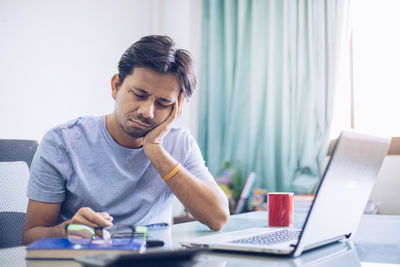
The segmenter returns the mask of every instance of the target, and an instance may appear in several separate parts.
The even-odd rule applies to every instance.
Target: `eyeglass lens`
[[[69,224],[66,229],[67,231],[67,237],[70,242],[76,244],[87,244],[91,242],[95,235],[95,230],[91,227],[85,225],[73,224]]]
[[[114,225],[105,229],[102,229],[101,234],[96,231],[101,229],[95,229],[89,226],[78,224],[70,224],[66,226],[68,240],[72,243],[77,244],[88,244],[95,238],[96,234],[101,237],[105,240],[110,240],[113,245],[125,245],[130,243],[133,237],[141,237],[146,238],[147,228],[139,226],[137,228],[137,234],[132,226],[118,225]]]
[[[103,235],[104,239],[106,234],[112,241],[112,245],[122,245],[129,244],[134,235],[134,231],[133,228],[128,226],[115,225],[113,226],[103,230]]]

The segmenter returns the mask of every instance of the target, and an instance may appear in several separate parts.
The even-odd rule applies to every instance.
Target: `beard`
[[[141,116],[139,116],[134,120],[139,121],[151,126],[150,129],[143,130],[133,126],[129,126],[128,123],[124,124],[119,118],[119,116],[117,116],[117,120],[122,130],[128,135],[134,138],[142,138],[149,132],[157,126],[155,122],[152,121]],[[127,120],[128,121],[132,118],[128,117]]]
[[[128,127],[122,124],[120,124],[120,126],[126,134],[134,138],[141,138],[145,136],[151,129],[146,131],[140,130],[134,127]]]

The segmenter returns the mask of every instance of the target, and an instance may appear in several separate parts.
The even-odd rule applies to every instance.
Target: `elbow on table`
[[[217,214],[212,217],[214,217],[213,219],[208,225],[209,228],[215,231],[218,231],[222,229],[223,227],[227,222],[229,218],[229,209],[224,209],[226,210],[222,210],[221,213]]]
[[[24,230],[22,236],[21,244],[22,246],[26,246],[28,245],[37,239],[39,239],[34,237],[33,238],[31,231],[27,230]]]
[[[23,246],[25,246],[29,245],[29,242],[28,242],[26,237],[23,235],[21,242],[22,247]]]

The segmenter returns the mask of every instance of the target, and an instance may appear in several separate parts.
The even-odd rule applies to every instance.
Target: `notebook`
[[[113,240],[110,244],[107,240],[97,239],[93,240],[90,244],[84,245],[79,245],[70,243],[67,238],[42,238],[32,243],[26,247],[26,259],[72,259],[79,256],[104,254],[107,253],[115,253],[119,254],[128,253],[137,253],[145,251],[146,241],[144,238],[134,238],[127,244],[119,245],[118,242],[122,240]]]
[[[318,187],[315,198],[302,229],[286,228],[259,227],[192,238],[180,242],[183,247],[201,247],[219,250],[251,252],[299,256],[302,252],[337,241],[352,238],[356,230],[386,154],[389,148],[391,139],[359,133],[354,131],[343,131],[337,141]]]

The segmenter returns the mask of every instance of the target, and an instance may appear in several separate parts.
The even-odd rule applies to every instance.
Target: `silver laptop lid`
[[[390,138],[379,137],[362,134],[354,131],[343,131],[339,137],[318,188],[314,202],[310,211],[304,224],[304,228],[294,252],[294,256],[298,256],[304,251],[333,241],[352,236],[356,230],[379,172],[385,156],[389,148],[391,142]]]

